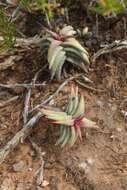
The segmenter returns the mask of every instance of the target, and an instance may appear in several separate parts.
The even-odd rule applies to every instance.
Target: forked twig
[[[38,155],[40,162],[41,162],[38,170],[37,171],[36,175],[37,177],[37,184],[40,185],[43,183],[43,179],[44,167],[43,169],[44,165],[43,154],[40,147],[35,143],[31,137],[32,136],[28,136],[28,138],[33,148],[34,148]],[[29,103],[31,95],[32,89],[28,89],[28,91],[25,98],[24,109],[23,114],[23,118],[24,124],[26,124],[28,120],[29,108]],[[35,76],[33,80],[33,86],[38,76],[39,72],[35,75]]]
[[[5,146],[0,149],[0,164],[1,164],[13,149],[17,146],[19,142],[26,138],[29,134],[30,130],[34,125],[35,127],[35,125],[43,115],[43,113],[39,111],[40,112],[37,112],[24,126],[23,124],[23,128],[18,132],[16,134]],[[66,84],[72,80],[77,77],[77,76],[75,77],[71,77],[65,80],[55,92],[48,98],[41,103],[41,105],[43,105],[51,101],[62,89]]]
[[[81,75],[76,75],[78,76],[73,76],[65,80],[58,88],[55,92],[46,99],[41,102],[41,103],[37,105],[31,110],[30,111],[29,113],[31,113],[41,107],[49,102],[57,95],[58,95],[58,93],[62,90],[64,86],[68,84],[68,83],[74,79],[79,77]]]

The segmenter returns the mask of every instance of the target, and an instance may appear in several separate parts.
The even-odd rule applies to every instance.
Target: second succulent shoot
[[[73,146],[76,141],[78,137],[82,140],[82,135],[81,128],[98,128],[95,122],[92,121],[85,117],[85,104],[83,95],[81,95],[78,93],[78,89],[77,87],[74,91],[73,87],[72,89],[68,104],[65,109],[63,113],[63,111],[56,111],[49,109],[44,108],[44,109],[41,110],[46,117],[54,123],[60,125],[60,132],[58,141],[56,143],[57,145],[60,144],[62,148],[63,147],[68,144],[70,147]]]
[[[60,79],[61,77],[62,69],[65,62],[66,61],[73,64],[78,67],[80,67],[83,71],[87,72],[89,67],[89,55],[86,49],[76,40],[74,36],[76,33],[72,26],[65,26],[63,29],[59,30],[59,32],[58,33],[50,31],[51,30],[46,29],[47,35],[47,36],[42,39],[41,44],[42,50],[44,52],[42,53],[47,52],[47,57],[49,65],[49,68],[51,72],[51,79],[53,79],[56,75],[57,79]]]

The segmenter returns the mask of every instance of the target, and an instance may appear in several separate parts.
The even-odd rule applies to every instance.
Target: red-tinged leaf
[[[78,127],[80,126],[76,127],[76,130],[79,138],[82,142],[82,136],[80,127]]]
[[[49,34],[54,38],[56,39],[60,37],[59,36],[57,33],[50,30],[46,28],[45,27],[45,31]]]
[[[82,120],[81,125],[81,127],[89,128],[93,128],[97,129],[98,127],[96,124],[96,122],[94,122],[84,117]]]

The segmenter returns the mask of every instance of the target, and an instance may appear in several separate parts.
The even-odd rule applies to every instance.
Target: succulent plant
[[[42,39],[41,44],[41,45],[43,52],[48,52],[47,58],[48,57],[49,68],[51,71],[51,79],[55,78],[53,77],[56,76],[58,80],[59,79],[60,79],[63,66],[65,62],[66,61],[67,61],[79,67],[84,71],[86,72],[88,71],[89,63],[89,56],[87,51],[74,37],[74,36],[76,33],[73,28],[72,26],[65,26],[65,27],[58,32],[58,33],[50,31],[51,30],[46,29],[47,35],[47,36]]]
[[[75,89],[75,91],[73,87],[72,89],[68,105],[66,107],[64,112],[60,111],[53,110],[44,108],[42,110],[43,113],[46,117],[47,118],[53,121],[53,123],[60,125],[60,133],[59,138],[56,144],[61,144],[61,147],[64,147],[67,143],[69,146],[73,146],[79,136],[80,140],[82,140],[81,128],[83,127],[86,128],[98,128],[95,122],[92,121],[86,118],[84,113],[85,109],[85,104],[83,95],[79,95],[78,90],[78,88]]]

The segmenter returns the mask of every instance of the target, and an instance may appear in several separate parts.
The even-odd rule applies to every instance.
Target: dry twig
[[[30,130],[34,125],[35,127],[35,125],[43,115],[43,113],[39,111],[40,112],[37,112],[24,126],[23,124],[23,128],[18,132],[17,133],[5,146],[0,149],[0,164],[1,164],[13,149],[17,146],[19,142],[26,138],[29,134]],[[55,93],[49,96],[51,97],[49,97],[41,103],[41,106],[51,101],[62,89],[66,84],[72,80],[77,77],[77,76],[75,77],[70,77],[70,78],[65,80],[60,86]],[[40,105],[39,106],[40,108]]]
[[[16,40],[14,46],[15,47],[19,47],[27,49],[29,49],[33,47],[38,46],[41,41],[41,38],[38,36],[33,36],[35,37],[25,38],[16,38]],[[4,40],[2,36],[0,36],[0,41],[3,41]]]
[[[41,162],[38,170],[37,171],[36,175],[37,177],[37,184],[40,185],[43,183],[43,179],[44,167],[43,169],[44,165],[43,154],[40,147],[36,144],[30,136],[28,136],[28,138],[33,148],[34,148],[38,155],[39,159]],[[23,114],[23,118],[24,124],[26,124],[28,120],[29,104],[31,94],[32,90],[33,89],[28,89],[28,91],[25,98],[24,109]],[[34,78],[32,83],[31,84],[33,83],[33,86],[38,76],[39,72],[38,71]]]
[[[1,102],[0,103],[0,108],[1,108],[8,105],[10,103],[18,99],[19,97],[20,96],[15,96],[13,97],[8,100]]]
[[[29,106],[29,102],[31,94],[31,89],[28,89],[28,91],[25,98],[24,108],[23,115],[23,120],[24,124],[26,124],[28,119]]]
[[[51,95],[46,99],[42,101],[43,102],[37,105],[31,110],[30,110],[29,114],[30,113],[36,110],[44,105],[49,102],[57,95],[58,95],[58,93],[62,90],[64,86],[68,84],[68,83],[74,79],[79,77],[80,75],[75,76],[73,78],[73,76],[65,80],[58,88],[55,92],[56,93],[54,93]]]
[[[45,82],[43,83],[38,83],[33,85],[32,83],[28,83],[24,84],[26,83],[20,84],[19,83],[13,84],[1,84],[0,82],[0,87],[2,88],[6,88],[10,89],[13,88],[11,89],[16,88],[32,88],[36,87],[45,86]]]
[[[125,49],[127,49],[127,40],[119,41],[121,40],[117,41],[116,41],[108,45],[106,45],[106,46],[95,53],[92,58],[92,62],[95,62],[97,58],[101,55],[114,52]]]
[[[29,134],[30,129],[36,124],[43,115],[41,112],[39,112],[31,118],[27,123],[27,124],[24,125],[22,129],[18,132],[16,134],[4,147],[0,149],[0,165],[3,162],[8,155],[18,144],[18,143],[22,141],[22,139],[25,139]]]
[[[101,92],[101,93],[106,91],[102,89],[98,89],[91,86],[87,85],[86,84],[81,82],[82,81],[76,80],[75,80],[79,85],[89,90],[96,92]]]

